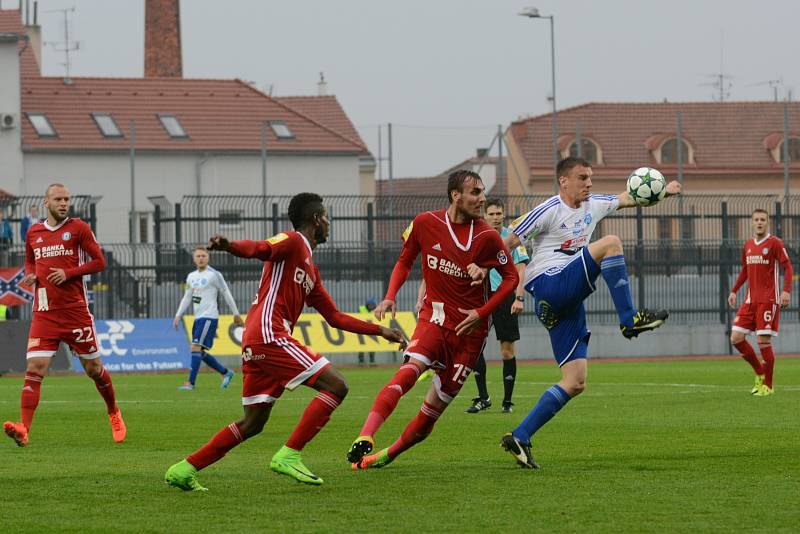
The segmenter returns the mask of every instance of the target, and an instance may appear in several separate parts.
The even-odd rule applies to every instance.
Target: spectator
[[[38,205],[32,205],[29,210],[29,214],[20,220],[20,233],[21,241],[24,243],[29,228],[34,224],[40,221],[39,214]]]
[[[13,242],[13,235],[11,227],[9,222],[5,217],[5,212],[0,208],[0,250],[7,250]]]

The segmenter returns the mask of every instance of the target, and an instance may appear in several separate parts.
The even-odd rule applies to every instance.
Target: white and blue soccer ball
[[[666,196],[666,180],[662,173],[656,169],[648,167],[642,167],[635,170],[629,177],[627,181],[627,192],[639,206],[650,206],[656,204]]]

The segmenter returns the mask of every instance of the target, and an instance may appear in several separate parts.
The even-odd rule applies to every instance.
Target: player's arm
[[[243,326],[244,324],[235,301],[229,288],[221,273],[216,272],[216,284],[218,289],[222,294],[225,301],[234,318],[234,324],[237,326]]]
[[[424,280],[422,280],[419,285],[417,298],[415,306],[415,313],[419,314],[423,306],[424,302],[424,298],[426,294],[426,285]]]
[[[511,249],[512,255],[519,279],[515,292],[515,298],[511,308],[511,314],[517,314],[522,312],[524,308],[524,297],[525,293],[524,282],[524,275],[526,267],[530,260],[526,249],[523,245],[519,245],[518,247]]]
[[[26,241],[25,276],[21,282],[22,285],[31,286],[37,282],[36,276],[35,255],[30,240],[26,234]]]
[[[792,287],[793,277],[793,268],[787,252],[782,242],[780,245],[778,252],[778,260],[781,267],[784,271],[784,279],[783,290],[780,297],[780,304],[781,308],[786,308],[790,303],[790,295]]]
[[[103,271],[106,266],[106,261],[101,249],[89,227],[86,224],[79,232],[79,245],[89,256],[91,260],[83,264],[73,268],[63,270],[51,267],[51,272],[47,277],[50,282],[58,285],[69,279],[97,273]]]
[[[185,314],[189,307],[191,302],[192,293],[192,289],[187,282],[187,287],[185,291],[176,313],[173,320],[173,328],[178,329],[179,324],[181,317]]]
[[[731,308],[736,307],[736,294],[737,292],[747,280],[748,275],[747,273],[746,254],[743,248],[741,260],[742,264],[742,268],[734,284],[728,297],[728,303]]]
[[[618,195],[617,194],[618,205],[617,209],[636,207],[637,205],[635,201],[628,192],[624,192]],[[666,186],[665,198],[676,195],[681,194],[681,184],[676,180],[674,180],[669,182]]]
[[[394,319],[396,312],[396,295],[408,277],[413,267],[413,264],[420,251],[420,247],[414,229],[414,222],[412,222],[403,234],[404,241],[400,256],[392,272],[389,283],[388,289],[383,301],[379,303],[374,312],[377,319],[381,321],[386,313],[389,311]]]
[[[356,318],[339,311],[335,303],[323,285],[321,279],[318,274],[317,282],[308,297],[307,302],[321,314],[328,324],[335,328],[359,334],[370,335],[379,335],[388,341],[400,343],[401,349],[405,347],[405,340],[402,333],[397,329],[392,329]]]
[[[293,239],[287,233],[280,233],[263,241],[244,240],[230,241],[224,236],[217,234],[211,237],[207,249],[224,251],[238,257],[250,259],[258,259],[264,261],[277,261],[284,258],[291,247]]]

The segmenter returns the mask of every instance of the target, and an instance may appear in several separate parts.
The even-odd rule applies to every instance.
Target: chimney
[[[179,0],[145,0],[145,77],[182,77],[182,58],[180,30]]]
[[[27,16],[24,22],[24,27],[29,39],[29,45],[32,49],[36,60],[41,70],[42,60],[42,50],[41,27],[38,23],[38,1],[34,1],[33,6],[33,13],[32,22],[30,16]]]
[[[318,96],[325,96],[328,94],[327,91],[327,83],[324,78],[324,73],[320,71],[320,79],[317,85],[318,85]]]

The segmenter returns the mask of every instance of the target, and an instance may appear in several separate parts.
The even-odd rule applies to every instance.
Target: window
[[[224,209],[219,210],[219,216],[218,218],[220,226],[233,227],[240,227],[242,222],[242,211],[238,210]]]
[[[165,114],[157,114],[158,117],[162,125],[171,138],[188,138],[188,136],[178,119],[175,115]]]
[[[789,162],[796,162],[800,161],[800,138],[790,137],[788,140],[788,144]],[[783,142],[781,142],[779,148],[779,161],[782,163],[784,160]]]
[[[124,136],[110,113],[92,113],[92,116],[96,124],[100,130],[103,136],[108,138],[115,137],[122,137]]]
[[[295,137],[285,121],[270,121],[270,126],[273,132],[278,139],[292,139]]]
[[[661,163],[673,164],[677,164],[678,160],[677,151],[677,138],[672,138],[667,140],[662,144],[661,151]],[[684,141],[682,141],[682,149],[681,153],[682,159],[682,163],[686,164],[690,163],[689,154],[689,149],[688,144]]]
[[[46,115],[42,113],[27,113],[28,119],[39,137],[57,137],[57,134]]]
[[[593,141],[583,138],[585,139],[581,139],[581,157],[594,165],[599,163],[597,146]],[[578,146],[576,141],[574,141],[570,144],[569,151],[569,156],[574,157],[578,157]]]

